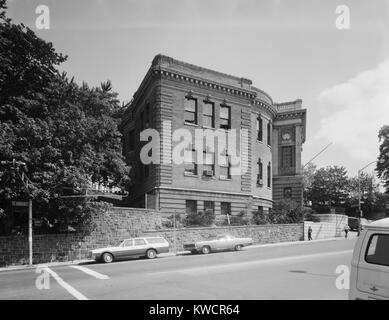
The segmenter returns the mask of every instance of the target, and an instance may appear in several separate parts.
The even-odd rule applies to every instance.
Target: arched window
[[[263,121],[260,114],[259,116],[258,114],[257,123],[257,140],[261,141],[262,143],[263,139]]]
[[[257,185],[258,185],[262,186],[263,184],[263,165],[261,159],[262,158],[259,158],[257,163],[258,165],[258,170],[257,181]]]

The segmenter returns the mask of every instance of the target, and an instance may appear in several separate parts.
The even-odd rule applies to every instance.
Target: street
[[[348,290],[336,289],[336,268],[340,265],[350,266],[355,239],[316,241],[292,244],[248,247],[239,252],[223,252],[204,255],[199,254],[195,255],[164,256],[152,260],[138,259],[116,262],[110,264],[92,263],[23,270],[5,271],[0,272],[0,299],[128,299],[132,300],[141,299],[151,300],[158,299],[295,299],[347,299]]]

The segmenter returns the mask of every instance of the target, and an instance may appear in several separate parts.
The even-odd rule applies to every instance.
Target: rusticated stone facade
[[[284,198],[291,198],[302,203],[301,152],[305,137],[306,110],[302,108],[302,103],[300,99],[291,102],[277,103],[265,92],[253,86],[251,80],[207,69],[161,55],[157,55],[124,114],[120,128],[123,134],[123,149],[125,157],[133,169],[132,173],[135,184],[127,201],[127,205],[131,206],[155,208],[167,214],[175,212],[181,214],[188,213],[188,204],[195,206],[194,210],[202,211],[211,206],[217,215],[227,211],[235,215],[242,211],[262,210],[266,211],[273,207],[273,203]],[[237,133],[247,128],[248,135],[238,135],[239,143],[246,142],[249,150],[243,152],[247,157],[246,165],[247,169],[243,174],[224,177],[225,169],[218,164],[218,159],[214,158],[215,166],[210,170],[200,163],[196,169],[196,174],[186,174],[185,164],[174,164],[172,160],[172,150],[179,142],[172,142],[172,137],[175,131],[182,128],[188,129],[194,137],[194,129],[209,129],[215,132],[224,126],[225,116],[221,111],[227,108],[230,112],[228,129],[236,129]],[[140,160],[140,151],[146,142],[140,142],[140,132],[147,128],[155,128],[160,134],[160,164],[143,165]],[[189,100],[194,104],[193,119],[187,122],[186,106]],[[209,115],[209,109],[213,109],[211,121]]]

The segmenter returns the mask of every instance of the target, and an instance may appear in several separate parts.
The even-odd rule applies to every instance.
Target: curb
[[[31,266],[29,265],[23,265],[4,267],[0,267],[0,272],[15,271],[19,271],[39,268],[40,267],[49,267],[62,266],[77,265],[94,261],[94,260],[85,259],[83,260],[78,260],[62,262],[55,262],[36,264]],[[297,241],[291,241],[274,243],[260,244],[252,245],[247,247],[248,250],[252,249],[264,247],[290,246],[291,245],[301,245],[305,244],[307,245],[319,242],[334,241],[347,240],[351,240],[359,238],[357,237],[350,237],[346,239],[343,237],[338,237],[334,238],[318,239],[310,241],[305,240]],[[171,257],[183,255],[190,253],[190,251],[179,251],[175,253],[171,252],[158,255],[161,257]]]

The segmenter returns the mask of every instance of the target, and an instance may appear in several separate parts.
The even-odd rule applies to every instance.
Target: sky
[[[154,56],[161,53],[186,62],[252,80],[254,85],[270,94],[275,102],[290,101],[300,97],[307,110],[307,137],[303,149],[302,160],[305,164],[330,143],[329,147],[313,161],[319,167],[332,165],[345,166],[350,176],[355,176],[360,168],[378,158],[378,130],[385,124],[389,124],[389,0],[326,0],[149,0],[8,0],[8,15],[16,23],[23,22],[45,40],[52,42],[57,51],[68,55],[68,60],[59,67],[80,82],[85,81],[91,85],[99,85],[102,81],[110,80],[121,101],[129,101],[146,73]],[[38,15],[35,11],[38,5],[46,5],[50,11],[50,28],[40,30],[35,26]],[[350,29],[337,29],[336,22],[340,14],[336,9],[340,5],[345,5],[349,8]],[[374,164],[367,168],[365,172],[372,173]]]

